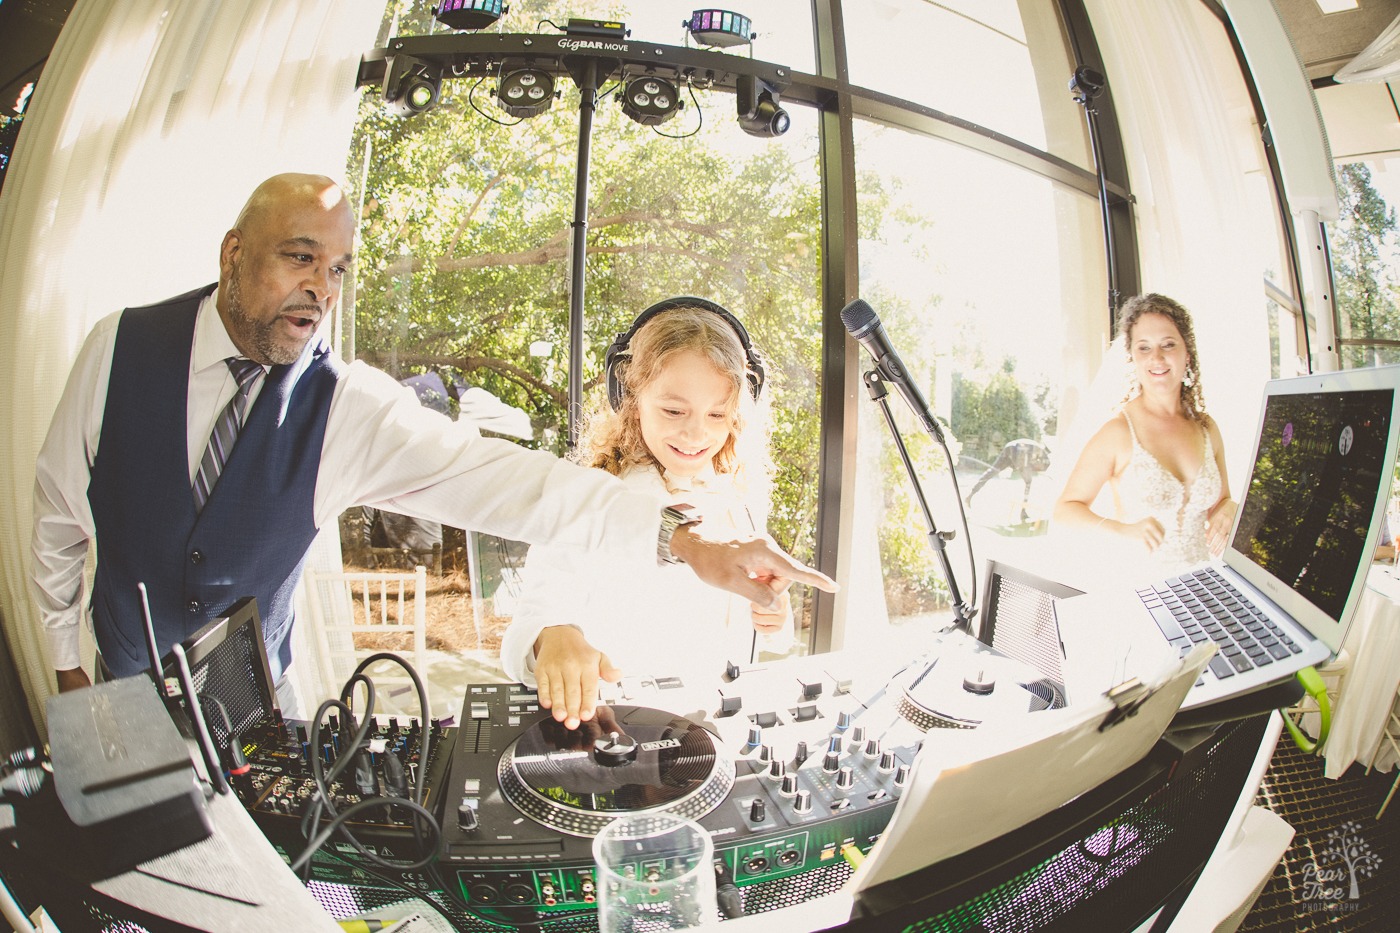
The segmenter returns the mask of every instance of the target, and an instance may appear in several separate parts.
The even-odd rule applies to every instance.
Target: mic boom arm
[[[938,530],[925,496],[915,468],[889,407],[886,380],[878,368],[863,375],[869,395],[880,407],[913,488],[928,531],[928,540],[936,555],[948,586],[957,629],[969,633],[975,609],[962,599],[946,550],[947,541],[951,536]],[[935,435],[949,460],[951,474],[951,458],[942,434],[939,430]],[[970,536],[968,542],[969,562],[973,563]],[[958,485],[954,476],[955,493]],[[975,590],[975,568],[974,564],[974,586]]]
[[[839,314],[846,329],[866,350],[874,362],[875,370],[865,374],[865,380],[872,397],[881,407],[922,510],[929,532],[929,539],[940,561],[948,584],[958,627],[965,632],[970,631],[970,620],[975,610],[962,600],[946,552],[946,542],[949,537],[938,532],[925,498],[915,469],[888,407],[888,384],[898,390],[922,425],[941,447],[946,457],[966,540],[974,593],[976,589],[976,571],[968,525],[959,490],[952,455],[938,421],[919,388],[907,371],[872,307],[862,299],[856,297]]]

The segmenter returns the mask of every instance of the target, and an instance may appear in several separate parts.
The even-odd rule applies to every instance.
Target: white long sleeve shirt
[[[683,565],[653,564],[640,568],[625,565],[604,554],[551,543],[531,547],[522,574],[522,592],[513,618],[502,639],[501,658],[507,677],[534,686],[534,642],[545,627],[564,624],[577,626],[587,640],[627,675],[699,674],[718,678],[727,660],[747,664],[754,650],[780,652],[789,649],[793,635],[791,618],[783,631],[755,637],[750,601],[704,584]],[[650,497],[657,506],[682,501],[700,510],[708,537],[728,538],[763,532],[766,513],[752,513],[735,494],[727,477],[712,477],[686,491],[670,492],[656,468],[639,466],[621,476],[628,488]]]
[[[602,471],[583,468],[503,440],[484,438],[470,422],[455,421],[421,406],[414,392],[366,364],[354,362],[336,386],[330,406],[313,503],[315,523],[323,528],[348,507],[363,504],[527,542],[558,541],[575,547],[606,550],[620,566],[655,568],[659,509],[654,497],[633,491]],[[87,496],[90,472],[99,444],[119,312],[99,321],[81,348],[37,459],[31,581],[56,670],[79,667],[78,626],[84,617],[83,576],[88,547],[96,532]],[[215,420],[237,387],[224,359],[239,354],[217,313],[215,292],[200,305],[191,354],[186,429],[191,481]]]

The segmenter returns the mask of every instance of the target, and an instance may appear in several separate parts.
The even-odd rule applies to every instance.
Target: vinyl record
[[[984,723],[1003,724],[1037,711],[1065,705],[1063,694],[1057,686],[1027,665],[984,648],[968,651],[958,651],[934,658],[914,670],[904,686],[899,705],[901,716],[920,729],[947,728],[972,729]]]
[[[687,718],[645,707],[602,706],[592,720],[571,731],[547,716],[528,728],[502,753],[497,774],[504,796],[515,807],[542,824],[573,835],[592,836],[617,817],[636,812],[666,812],[696,820],[710,812],[724,800],[735,781],[734,765],[712,733]]]

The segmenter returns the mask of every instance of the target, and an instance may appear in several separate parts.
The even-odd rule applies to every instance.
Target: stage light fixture
[[[665,122],[675,116],[682,105],[676,85],[671,81],[652,75],[642,75],[630,79],[625,85],[620,100],[621,109],[630,118],[643,126],[654,126]]]
[[[441,72],[423,61],[407,56],[397,56],[394,60],[385,84],[384,95],[387,109],[395,115],[406,118],[424,113],[436,106],[440,97]]]
[[[752,22],[749,17],[731,11],[716,9],[703,9],[693,11],[689,20],[684,21],[682,25],[699,44],[716,47],[728,47],[751,42],[757,36],[752,31]]]
[[[779,92],[771,83],[750,75],[739,75],[736,80],[736,100],[738,120],[742,129],[750,135],[758,137],[776,137],[785,134],[790,126],[790,116],[780,105]]]
[[[509,7],[504,5],[502,0],[443,0],[431,11],[437,20],[450,28],[458,30],[475,30],[484,28],[493,24],[505,13],[509,12]]]
[[[503,74],[496,92],[496,102],[509,115],[520,118],[526,118],[536,116],[548,110],[556,96],[553,77],[547,72],[534,68],[524,67]]]

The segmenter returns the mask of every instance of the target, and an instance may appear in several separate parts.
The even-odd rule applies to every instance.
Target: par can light
[[[629,79],[620,98],[621,109],[630,118],[643,126],[654,126],[665,122],[675,116],[681,106],[677,86],[670,81],[653,75],[643,75]]]
[[[533,68],[520,68],[506,74],[502,77],[496,92],[496,103],[509,115],[520,118],[536,117],[550,108],[555,97],[554,78],[547,72]]]

